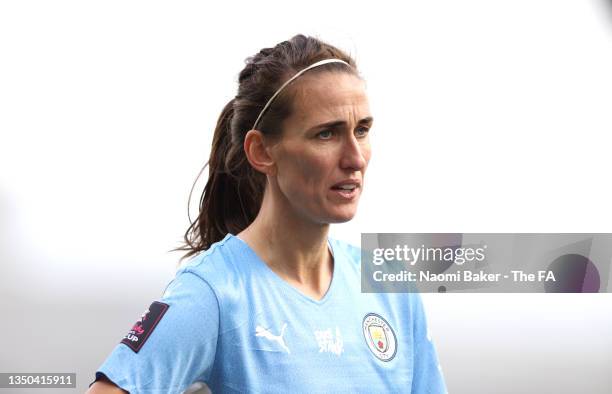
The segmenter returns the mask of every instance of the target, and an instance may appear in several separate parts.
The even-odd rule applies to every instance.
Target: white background
[[[612,6],[605,1],[430,1],[376,2],[312,1],[304,2],[162,2],[4,1],[0,10],[0,372],[77,372],[79,393],[85,390],[96,368],[171,278],[180,254],[166,252],[177,245],[187,227],[187,197],[194,178],[208,157],[213,129],[221,109],[236,93],[238,74],[248,56],[299,33],[316,35],[354,54],[367,83],[375,124],[371,137],[374,150],[358,215],[352,222],[332,227],[332,235],[358,244],[360,232],[612,232],[611,187]],[[428,316],[450,393],[605,393],[612,387],[612,297],[608,294],[580,295],[525,294],[521,295],[424,295]],[[191,217],[204,182],[197,184]]]

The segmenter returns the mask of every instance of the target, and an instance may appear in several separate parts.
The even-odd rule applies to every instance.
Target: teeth
[[[352,190],[357,186],[355,185],[342,185],[338,187],[341,189],[348,190]]]

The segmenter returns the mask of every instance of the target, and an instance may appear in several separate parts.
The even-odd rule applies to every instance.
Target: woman
[[[328,237],[330,223],[346,222],[355,215],[371,153],[368,135],[373,123],[363,80],[359,77],[354,60],[338,49],[309,36],[298,35],[250,58],[239,76],[238,95],[225,106],[216,127],[209,164],[209,178],[201,200],[200,215],[185,236],[188,261],[182,264],[160,301],[154,302],[96,373],[91,393],[121,392],[117,386],[132,393],[180,393],[196,380],[206,382],[213,392],[393,392],[438,393],[446,391],[433,345],[427,338],[425,319],[419,294],[361,294],[360,289],[360,250]]]

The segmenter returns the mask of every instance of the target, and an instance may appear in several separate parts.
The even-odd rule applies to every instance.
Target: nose
[[[366,140],[360,140],[351,132],[345,140],[345,144],[343,144],[340,165],[342,169],[347,169],[355,171],[362,171],[366,166],[368,162],[369,152],[369,142]]]

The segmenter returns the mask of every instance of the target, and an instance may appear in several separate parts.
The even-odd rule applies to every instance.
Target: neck
[[[328,249],[327,240],[329,229],[329,223],[316,223],[299,215],[286,199],[278,197],[274,197],[267,186],[260,210],[255,220],[243,231],[237,235],[246,242],[269,267],[282,278],[301,291],[317,299],[321,298],[326,292],[331,281],[333,270],[333,259]]]

